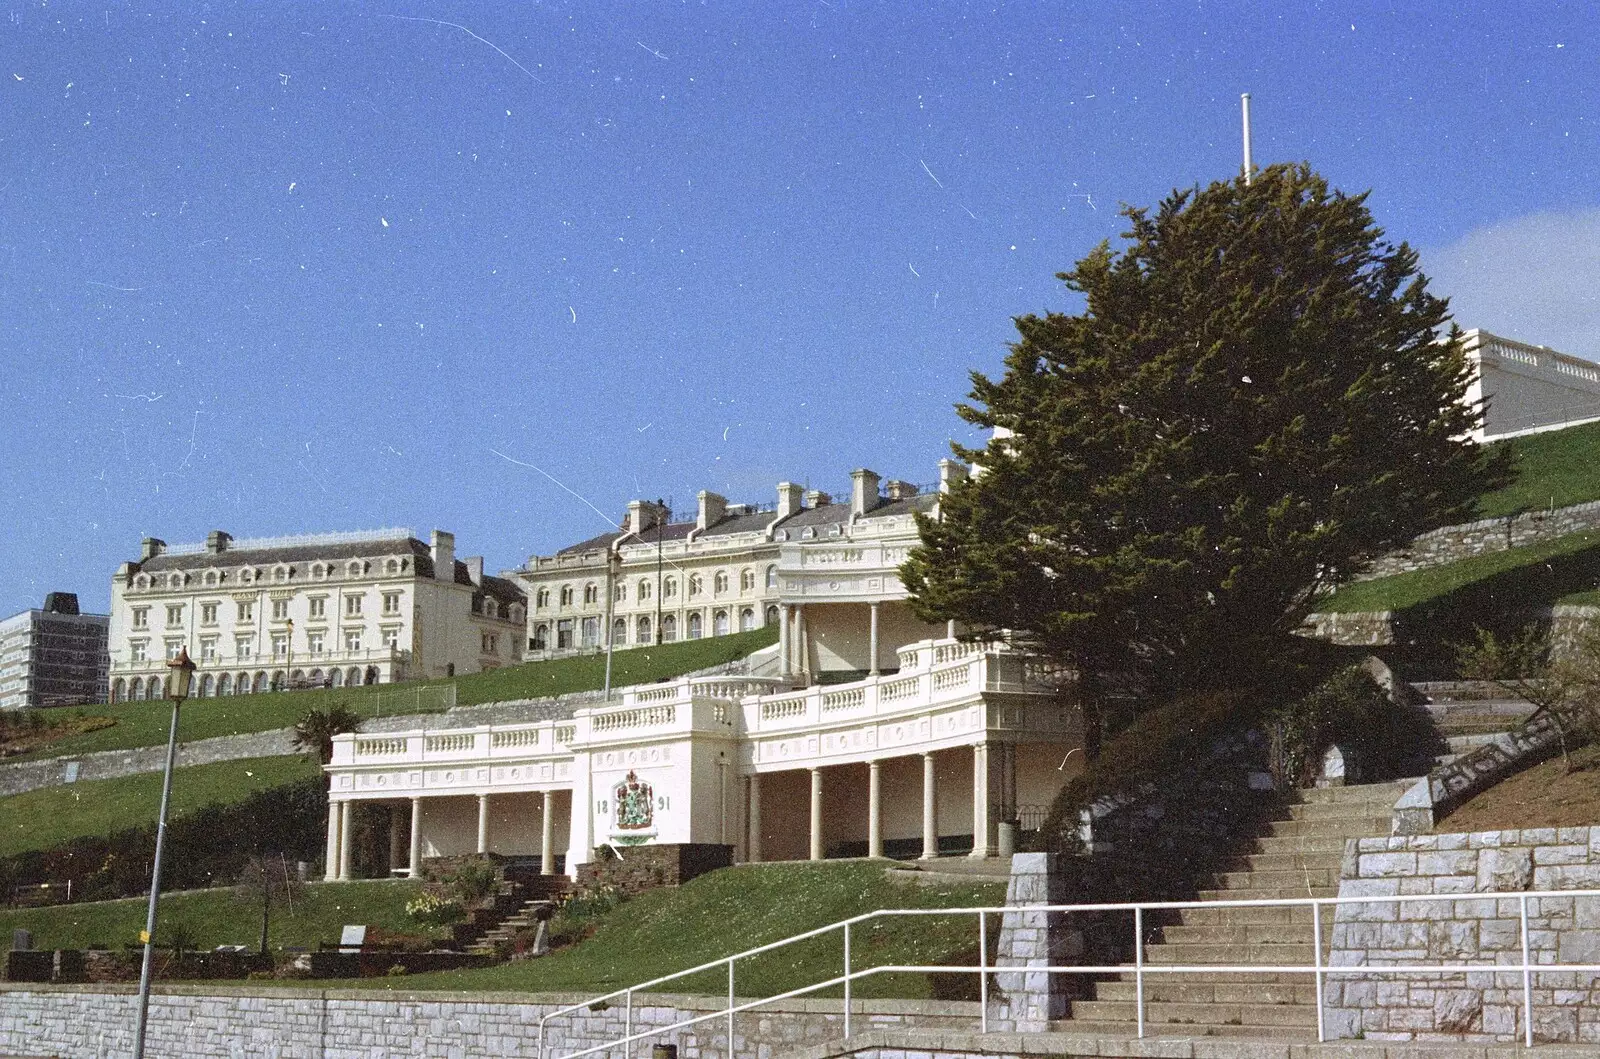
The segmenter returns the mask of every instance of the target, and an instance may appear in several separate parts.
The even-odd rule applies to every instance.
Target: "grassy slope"
[[[1600,531],[1586,531],[1528,546],[1478,556],[1437,567],[1346,585],[1318,605],[1317,610],[1330,613],[1409,609],[1494,578],[1516,577],[1519,581],[1542,580],[1549,583],[1536,590],[1530,585],[1524,592],[1526,604],[1581,601],[1579,596],[1592,592],[1595,576],[1600,573]],[[1574,576],[1568,579],[1557,574],[1570,569]]]
[[[118,778],[51,787],[0,798],[0,855],[46,849],[77,837],[103,835],[125,828],[156,821],[163,774],[156,772]],[[174,772],[171,813],[174,817],[210,804],[238,802],[253,792],[317,775],[319,769],[309,758],[297,756],[247,759],[183,768]]]
[[[362,716],[417,712],[416,704],[404,701],[407,689],[449,682],[443,681],[191,700],[181,709],[180,740],[189,741],[216,736],[262,731],[293,726],[310,708],[341,704]],[[602,654],[531,663],[455,678],[458,703],[462,705],[600,689],[603,685],[605,662]],[[776,629],[762,629],[755,632],[614,652],[613,686],[654,681],[737,659],[776,640]],[[55,741],[19,758],[75,754],[165,743],[170,717],[170,705],[163,702],[140,702],[98,707],[93,711],[118,719],[116,726]],[[422,712],[430,711],[425,695]]]
[[[338,941],[341,926],[354,923],[412,932],[417,930],[405,914],[404,905],[421,887],[406,880],[350,883],[317,883],[304,886],[296,896],[292,915],[287,908],[274,908],[269,925],[269,945],[314,948],[320,942]],[[36,948],[65,948],[134,944],[143,928],[146,908],[145,898],[26,909],[0,909],[0,932],[8,936],[13,927],[33,930]],[[194,932],[194,944],[201,949],[223,944],[255,944],[259,937],[259,906],[239,902],[230,889],[179,892],[162,896],[157,939],[163,941],[166,927],[180,922]]]
[[[1437,834],[1512,829],[1584,826],[1600,825],[1600,744],[1593,744],[1572,752],[1574,770],[1568,773],[1563,759],[1559,756],[1509,777],[1463,804],[1436,825]]]
[[[1509,447],[1517,456],[1516,480],[1506,488],[1487,495],[1479,501],[1480,517],[1499,517],[1524,511],[1560,507],[1600,499],[1600,478],[1593,470],[1600,461],[1600,422],[1512,439],[1497,444]]]
[[[363,988],[603,992],[709,961],[878,908],[951,907],[1003,904],[1004,883],[979,882],[927,887],[887,881],[881,863],[855,861],[823,864],[796,863],[740,866],[703,876],[682,887],[652,891],[628,901],[607,916],[590,939],[541,959],[512,962],[484,969],[363,981]],[[892,920],[888,926],[860,930],[852,939],[854,967],[894,963],[977,962],[977,917],[923,917]],[[739,963],[736,982],[740,995],[767,995],[842,973],[842,940],[836,933]],[[857,983],[858,996],[927,997],[931,991],[926,976],[880,976]],[[664,991],[715,994],[726,990],[725,970],[664,986]],[[998,923],[991,921],[991,939],[997,935]]]

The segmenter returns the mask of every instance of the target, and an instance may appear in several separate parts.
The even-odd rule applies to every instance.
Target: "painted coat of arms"
[[[631,769],[623,782],[616,787],[614,792],[615,824],[619,831],[648,831],[653,823],[653,788],[648,782],[639,779]]]

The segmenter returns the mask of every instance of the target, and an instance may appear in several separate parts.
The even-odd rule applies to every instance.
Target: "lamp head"
[[[172,680],[170,698],[178,702],[185,700],[189,695],[196,664],[189,658],[186,646],[181,648],[179,654],[167,663],[168,667],[172,672]]]

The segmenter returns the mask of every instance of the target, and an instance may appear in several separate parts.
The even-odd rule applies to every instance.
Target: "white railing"
[[[676,721],[676,708],[673,703],[659,705],[630,708],[595,714],[591,720],[593,732],[603,732],[669,725]]]
[[[354,757],[392,756],[405,753],[407,749],[407,740],[403,738],[363,738],[359,737],[354,740]]]
[[[1528,901],[1600,897],[1600,890],[1572,890],[1210,901],[1001,906],[942,909],[889,909],[870,912],[551,1011],[539,1019],[538,1057],[548,1059],[547,1023],[579,1013],[603,1010],[620,998],[624,1009],[624,1036],[583,1049],[560,1052],[556,1059],[575,1059],[620,1048],[630,1057],[635,1043],[722,1018],[731,1053],[736,1015],[779,1001],[842,986],[842,1031],[846,1040],[852,1035],[852,983],[879,974],[975,974],[979,978],[979,1033],[989,1032],[989,978],[1000,975],[1072,974],[1089,975],[1133,974],[1135,980],[1137,1037],[1146,1037],[1145,978],[1153,974],[1309,974],[1315,979],[1318,1042],[1326,1041],[1323,984],[1329,976],[1344,977],[1492,973],[1521,975],[1525,1044],[1533,1047],[1533,977],[1558,972],[1600,973],[1600,964],[1532,963],[1530,950]],[[1518,902],[1521,962],[1368,964],[1330,966],[1324,962],[1323,909],[1359,905],[1492,900]],[[1153,964],[1144,962],[1146,913],[1264,907],[1312,909],[1313,962],[1309,964]],[[1074,965],[990,964],[988,956],[989,922],[994,916],[1125,912],[1130,918],[1134,962],[1108,965]],[[869,921],[924,916],[975,916],[977,921],[977,965],[879,965],[857,969],[852,959],[852,928]],[[736,998],[736,964],[741,960],[837,932],[842,938],[842,974],[768,997],[740,1002]],[[635,1032],[633,1027],[634,995],[686,977],[726,968],[728,1004],[722,1010]]]

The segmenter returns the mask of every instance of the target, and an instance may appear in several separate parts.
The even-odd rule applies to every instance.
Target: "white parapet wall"
[[[1486,400],[1487,406],[1482,427],[1474,437],[1481,441],[1556,429],[1600,418],[1600,364],[1545,347],[1523,343],[1474,329],[1464,333],[1465,351],[1477,375],[1467,395],[1470,401]]]

